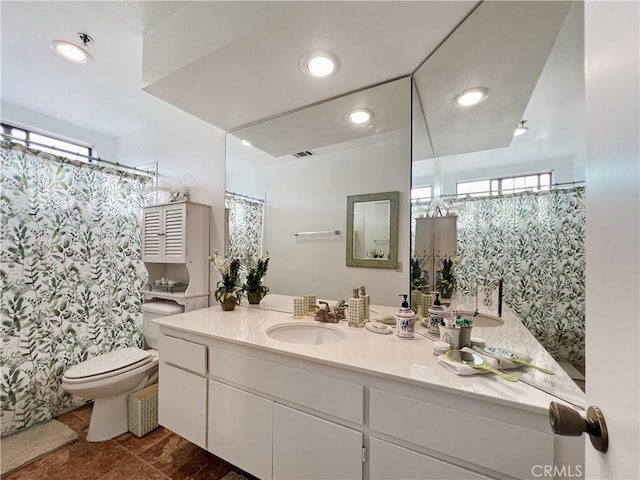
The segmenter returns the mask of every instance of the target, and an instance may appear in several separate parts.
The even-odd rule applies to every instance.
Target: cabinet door
[[[202,448],[206,448],[207,402],[207,380],[203,377],[193,374],[167,364],[160,362],[159,367],[159,392],[158,407],[159,423],[163,426]]]
[[[163,235],[164,242],[163,263],[186,263],[186,203],[163,206],[163,221],[164,227]]]
[[[480,479],[488,479],[486,477],[470,471],[431,457],[377,439],[372,437],[370,441],[369,456],[371,480],[413,480],[417,479],[426,480],[432,479],[437,480]]]
[[[362,478],[362,433],[290,408],[274,403],[273,414],[273,478],[302,480],[307,479],[324,479],[356,480]]]
[[[229,386],[213,381],[209,381],[209,411],[208,450],[218,456],[263,480],[272,479],[272,402]]]
[[[155,263],[159,263],[163,261],[162,248],[163,250],[163,240],[162,234],[163,224],[163,207],[148,207],[143,210],[143,235],[142,256],[143,262]]]

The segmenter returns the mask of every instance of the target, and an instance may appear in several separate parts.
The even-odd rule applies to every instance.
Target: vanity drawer
[[[370,389],[370,425],[371,429],[453,457],[459,452],[461,458],[474,464],[518,478],[530,478],[534,465],[553,465],[553,435],[528,429],[438,405],[374,389]]]
[[[211,347],[209,354],[209,371],[211,375],[285,400],[359,424],[363,424],[363,386],[276,363]]]
[[[370,480],[413,480],[417,479],[426,480],[432,479],[443,480],[457,480],[462,479],[471,480],[486,479],[490,478],[479,474],[414,451],[371,437],[370,442]]]
[[[161,361],[202,375],[206,375],[207,359],[207,347],[202,345],[185,340],[165,335],[161,335],[159,341],[159,355]]]

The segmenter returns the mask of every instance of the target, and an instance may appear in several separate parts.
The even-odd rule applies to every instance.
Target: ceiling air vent
[[[303,151],[291,154],[296,158],[300,158],[316,155],[316,153],[310,150],[306,150],[304,151]]]

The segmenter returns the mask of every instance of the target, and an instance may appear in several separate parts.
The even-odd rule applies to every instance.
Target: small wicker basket
[[[154,430],[159,426],[158,421],[158,385],[157,383],[132,393],[128,397],[128,430],[139,438]]]

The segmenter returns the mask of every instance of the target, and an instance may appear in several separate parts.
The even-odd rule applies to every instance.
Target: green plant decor
[[[423,290],[427,290],[429,285],[428,280],[428,272],[426,268],[432,256],[425,251],[421,254],[417,254],[411,258],[411,285],[412,289]]]
[[[211,263],[215,266],[222,276],[221,280],[217,282],[217,287],[214,293],[216,300],[222,303],[232,300],[235,304],[239,304],[241,299],[243,288],[237,285],[238,277],[238,272],[240,265],[240,260],[233,257],[224,257],[216,254],[210,258]]]
[[[441,257],[441,268],[439,271],[438,279],[436,285],[437,290],[440,292],[443,298],[450,298],[455,290],[457,285],[455,273],[455,268],[462,262],[460,257],[443,256],[445,257]]]
[[[268,292],[269,288],[261,283],[267,272],[269,261],[268,253],[264,258],[253,259],[249,267],[249,271],[247,275],[246,280],[243,286],[243,290],[248,294],[257,294],[261,300]]]

